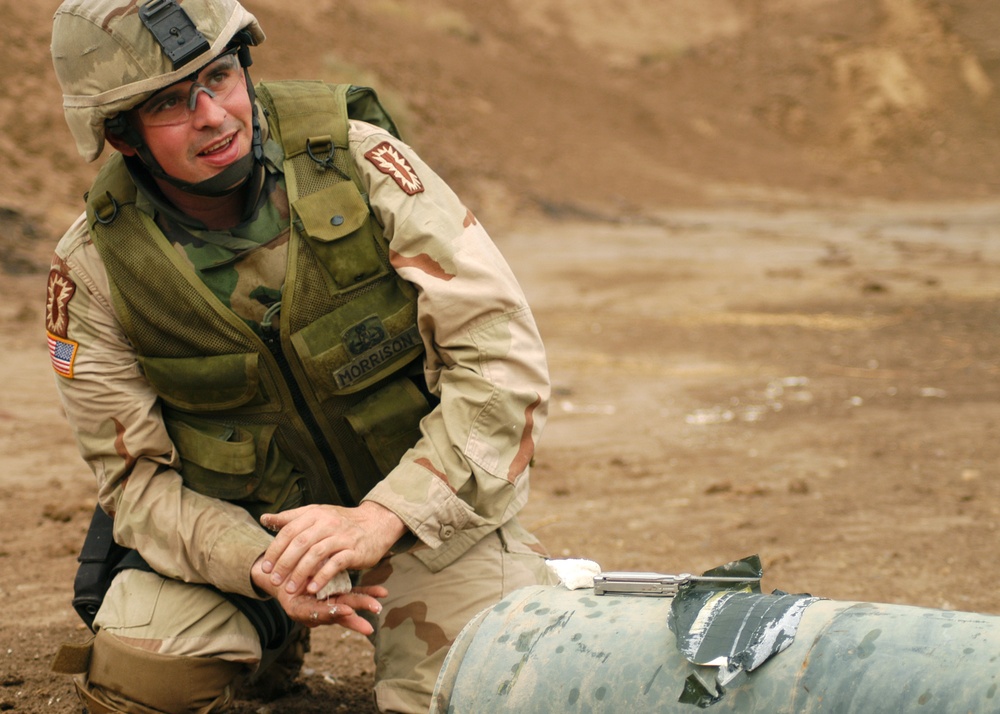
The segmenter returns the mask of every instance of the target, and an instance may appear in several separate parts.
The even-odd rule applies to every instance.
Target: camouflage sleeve
[[[549,393],[546,359],[538,331],[519,284],[486,231],[455,194],[408,146],[367,125],[353,124],[351,149],[368,190],[372,207],[388,238],[392,263],[401,276],[418,289],[418,324],[427,352],[425,371],[429,387],[442,401],[421,423],[422,437],[388,476],[367,497],[394,511],[431,550],[417,554],[432,568],[444,567],[482,537],[513,516],[527,499],[529,463],[546,417]]]
[[[121,328],[111,303],[108,278],[81,215],[57,246],[48,281],[46,327],[58,391],[81,454],[97,478],[99,502],[114,518],[115,540],[138,550],[157,572],[186,581],[211,583],[224,590],[255,595],[249,574],[252,564],[272,540],[243,509],[193,492],[184,486],[176,469],[178,458],[164,426],[157,397],[139,369],[135,353]]]

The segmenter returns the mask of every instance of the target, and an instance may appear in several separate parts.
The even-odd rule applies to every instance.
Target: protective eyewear
[[[148,127],[156,127],[176,125],[188,122],[195,111],[199,93],[204,93],[218,102],[227,98],[237,86],[243,84],[244,74],[237,57],[238,47],[225,52],[196,74],[183,81],[173,84],[157,93],[140,106],[137,113],[143,124]]]

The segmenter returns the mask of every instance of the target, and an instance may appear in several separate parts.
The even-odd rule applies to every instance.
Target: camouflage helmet
[[[183,7],[171,0],[65,0],[54,15],[51,51],[56,74],[62,90],[64,114],[80,153],[89,162],[100,157],[105,141],[105,121],[140,104],[155,92],[188,76],[223,52],[237,33],[247,31],[251,45],[264,41],[264,35],[255,17],[235,0],[182,0]],[[177,13],[188,16],[194,27],[189,34],[178,32]],[[176,51],[170,54],[154,33],[155,28],[166,32]]]

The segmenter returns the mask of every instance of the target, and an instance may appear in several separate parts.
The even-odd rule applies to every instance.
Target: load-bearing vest
[[[256,515],[314,502],[355,505],[419,437],[418,420],[430,410],[422,375],[423,345],[416,325],[416,290],[392,270],[382,229],[372,215],[347,148],[348,116],[376,123],[396,134],[395,128],[370,89],[316,82],[277,82],[258,85],[257,95],[267,115],[271,136],[281,144],[292,223],[278,329],[258,333],[221,303],[183,260],[149,216],[135,207],[136,188],[120,155],[114,155],[101,170],[88,196],[89,231],[109,273],[113,303],[146,377],[162,401],[164,421],[181,458],[180,472],[186,485],[199,492],[239,503]]]

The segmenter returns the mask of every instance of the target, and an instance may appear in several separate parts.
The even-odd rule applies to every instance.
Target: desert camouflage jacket
[[[433,569],[442,567],[519,511],[527,499],[529,463],[546,415],[549,390],[545,354],[532,316],[513,274],[481,225],[444,182],[404,143],[370,124],[350,122],[349,151],[386,239],[392,268],[416,289],[419,334],[425,349],[423,370],[429,392],[439,400],[421,423],[421,437],[396,466],[363,497],[395,511],[421,543],[415,552]],[[99,502],[115,519],[115,540],[138,550],[159,573],[191,582],[206,582],[230,592],[255,595],[248,573],[271,539],[246,509],[186,487],[182,478],[180,455],[163,418],[164,408],[117,316],[111,282],[83,215],[74,223],[57,245],[49,278],[46,325],[56,384],[83,457],[97,477]],[[223,237],[183,229],[161,214],[157,221],[183,260],[191,261],[192,250],[209,242],[220,263],[231,265],[230,278],[210,290],[228,294],[226,306],[250,325],[264,321],[269,297],[280,294],[284,279],[289,230],[279,162],[268,163],[269,181],[276,182],[257,225]],[[152,216],[159,214],[154,203],[140,193],[136,207]],[[163,296],[163,310],[171,310],[170,295]]]

